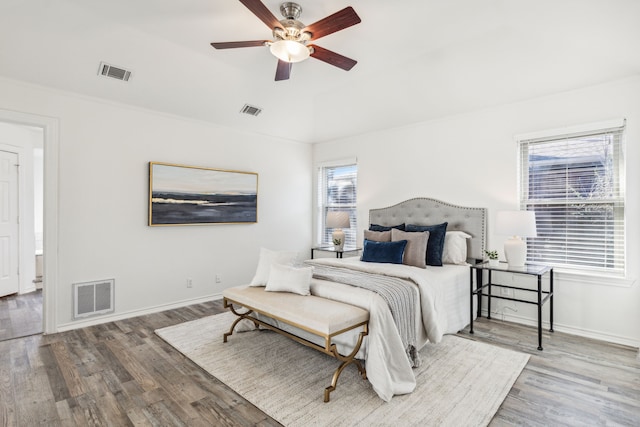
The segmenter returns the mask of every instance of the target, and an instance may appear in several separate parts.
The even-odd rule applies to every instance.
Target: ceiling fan
[[[278,20],[260,0],[240,0],[240,2],[268,26],[272,30],[273,40],[262,40],[210,43],[215,49],[223,49],[249,47],[268,46],[272,54],[278,58],[275,80],[277,81],[289,79],[293,63],[303,61],[310,56],[317,59],[347,71],[356,65],[357,61],[316,45],[307,43],[362,22],[352,7],[347,7],[308,26],[297,20],[300,15],[302,8],[297,3],[285,2],[279,7],[284,19]]]

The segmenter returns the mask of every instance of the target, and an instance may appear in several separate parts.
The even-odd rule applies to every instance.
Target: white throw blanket
[[[340,267],[330,266],[309,259],[305,262],[313,266],[313,277],[317,279],[345,284],[366,289],[376,293],[383,298],[391,313],[395,324],[412,367],[420,367],[420,358],[417,346],[417,332],[421,319],[414,314],[419,306],[419,288],[414,282],[392,276],[372,273]]]
[[[358,357],[362,356],[365,360],[367,376],[375,391],[384,401],[390,401],[394,395],[410,393],[415,389],[416,381],[409,361],[405,352],[403,344],[388,307],[382,298],[375,293],[364,289],[312,278],[311,293],[321,297],[340,301],[361,307],[369,311],[370,315],[368,335]],[[428,341],[435,343],[440,342],[445,332],[456,332],[448,330],[447,317],[444,308],[444,290],[451,283],[440,283],[445,279],[450,280],[445,267],[430,267],[423,269],[401,265],[363,262],[356,258],[335,259],[331,258],[313,260],[321,264],[386,275],[410,280],[417,284],[420,290],[420,302],[415,314],[419,319],[416,323],[421,330],[417,331],[419,349]],[[341,352],[352,348],[353,336],[346,342],[341,340],[345,338],[340,336],[335,339]],[[458,266],[450,266],[456,268],[457,281],[461,272],[468,274],[468,267]],[[455,326],[459,328],[465,325]],[[340,343],[344,349],[340,349]]]

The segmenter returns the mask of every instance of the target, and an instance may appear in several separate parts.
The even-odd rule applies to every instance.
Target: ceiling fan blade
[[[245,41],[227,42],[211,43],[211,47],[212,46],[217,49],[241,48],[244,47],[255,47],[264,46],[269,40],[256,40],[254,41]]]
[[[361,20],[352,7],[347,7],[339,11],[306,27],[302,31],[310,32],[312,35],[310,40],[316,40],[322,37],[352,26],[361,22]]]
[[[275,81],[287,80],[290,78],[290,74],[292,65],[292,63],[287,62],[280,60],[278,60],[277,68],[276,72]]]
[[[282,28],[282,25],[279,21],[260,0],[240,0],[241,3],[246,7],[255,15],[261,20],[272,30],[277,27]]]
[[[356,65],[357,61],[334,52],[316,45],[309,45],[313,48],[313,52],[310,56],[334,66],[342,69],[348,71]]]

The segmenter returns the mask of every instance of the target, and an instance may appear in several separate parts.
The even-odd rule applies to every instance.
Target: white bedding
[[[411,280],[419,286],[421,298],[420,306],[415,309],[419,327],[417,333],[419,349],[428,342],[439,343],[445,333],[454,333],[463,328],[469,323],[469,267],[462,265],[445,265],[441,267],[433,267],[429,266],[425,269],[396,264],[370,263],[361,261],[356,257],[341,259],[327,258],[314,260],[310,262],[393,276]],[[367,309],[370,313],[369,332],[357,357],[365,360],[367,376],[375,391],[383,400],[388,401],[395,395],[413,392],[416,384],[413,372],[391,314],[384,300],[373,292],[361,288],[315,279],[311,281],[311,294],[344,302]],[[356,340],[357,334],[354,330],[352,333],[340,335],[334,339],[343,355],[350,352]]]

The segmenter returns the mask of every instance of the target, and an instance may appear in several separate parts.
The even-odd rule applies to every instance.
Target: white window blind
[[[623,275],[625,267],[625,218],[623,135],[624,129],[624,125],[619,127],[524,140],[520,140],[520,209],[536,211],[537,237],[527,239],[528,250],[527,261],[546,263],[557,266]]]
[[[345,236],[345,248],[356,248],[356,242],[357,219],[356,214],[357,188],[357,164],[345,164],[347,165],[327,166],[323,166],[319,168],[318,177],[318,199],[317,203],[318,209],[318,240],[320,245],[333,245],[331,236],[334,229],[325,227],[327,211],[345,211],[349,212],[350,222],[350,229],[343,229]]]

